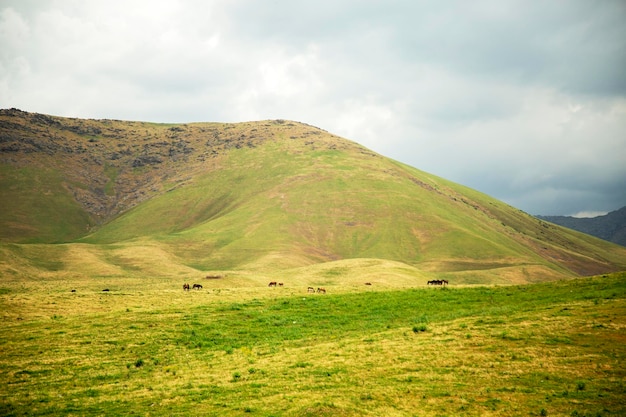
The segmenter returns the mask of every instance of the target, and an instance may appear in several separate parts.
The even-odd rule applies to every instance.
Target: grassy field
[[[521,286],[457,286],[396,289],[377,285],[327,286],[328,294],[308,294],[305,286],[286,283],[284,287],[232,285],[236,277],[202,281],[204,289],[187,292],[170,278],[94,278],[4,279],[0,285],[0,302],[3,324],[0,330],[0,415],[97,415],[418,416],[516,416],[626,416],[626,273],[604,276]]]

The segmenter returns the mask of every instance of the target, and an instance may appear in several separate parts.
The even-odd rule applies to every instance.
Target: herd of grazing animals
[[[204,287],[200,284],[194,283],[192,287],[187,283],[183,283],[183,291],[190,291],[190,289],[196,289],[200,290]],[[309,293],[319,293],[326,294],[326,289],[322,287],[318,287],[317,290],[313,287],[308,286],[307,291]],[[448,280],[429,280],[426,285],[448,285]],[[282,287],[285,285],[281,282],[272,281],[268,283],[268,287],[274,287],[278,286]],[[110,291],[107,287],[101,291],[106,292]],[[370,282],[366,282],[365,285],[370,286],[373,284]],[[76,292],[76,289],[72,289],[71,292]]]
[[[184,291],[188,291],[191,289],[201,289],[204,287],[200,284],[195,284],[195,282],[191,288],[188,283],[184,283],[186,284],[183,284],[183,289]]]
[[[190,289],[201,289],[204,287],[200,284],[194,284],[190,287],[191,286],[187,283],[183,283],[183,290],[186,291],[190,291]],[[324,294],[326,293],[326,289],[322,287],[318,287],[316,291],[313,287],[308,287],[308,292],[312,293],[316,293],[315,292]],[[280,282],[273,281],[269,282],[268,287],[275,287],[277,286],[282,287],[285,285],[281,282]],[[371,285],[371,283],[366,283],[366,285]]]
[[[274,281],[270,281],[272,282],[269,282],[268,287],[276,287],[277,285],[281,287],[285,285],[281,282],[278,283]],[[326,293],[326,290],[323,288],[319,288],[318,286],[317,291],[318,293]],[[310,293],[312,293],[316,292],[316,290],[312,287],[308,287],[307,291]]]
[[[313,287],[308,286],[307,291],[309,293],[319,293],[326,294],[326,289],[322,287],[318,287],[317,290]],[[426,285],[448,285],[448,280],[429,280]],[[190,288],[195,289],[201,289],[204,287],[200,284],[195,284],[191,287],[187,282],[183,286],[183,291],[189,291]],[[284,285],[282,282],[270,281],[267,287],[283,287]],[[373,284],[370,282],[366,282],[365,285],[370,286]],[[108,289],[103,290],[108,292]]]

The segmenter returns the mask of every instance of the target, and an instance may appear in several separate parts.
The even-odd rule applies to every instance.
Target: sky
[[[626,206],[626,2],[622,0],[476,0],[472,1],[372,0],[191,0],[187,1],[137,0],[0,0],[0,108],[13,108],[59,116],[161,122],[234,122],[273,119],[286,119],[308,123],[361,144],[385,156],[486,193],[530,214],[596,216]]]

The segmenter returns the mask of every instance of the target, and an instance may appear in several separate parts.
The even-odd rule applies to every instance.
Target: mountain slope
[[[588,234],[592,235],[611,242],[624,246],[626,246],[626,206],[605,215],[592,218],[576,218],[568,216],[537,216],[537,218]]]
[[[357,144],[308,125],[280,120],[234,124],[198,123],[179,125],[69,119],[5,110],[0,113],[1,179],[3,197],[13,206],[0,219],[1,259],[10,274],[45,272],[58,275],[64,273],[155,275],[185,277],[220,271],[257,271],[250,275],[269,274],[318,275],[333,283],[357,266],[372,273],[371,262],[356,263],[350,260],[371,259],[378,265],[405,265],[404,272],[392,274],[391,281],[406,273],[422,280],[424,276],[454,277],[457,282],[530,282],[626,269],[626,250],[610,243],[543,222],[483,194],[381,156]],[[48,181],[45,185],[32,179],[44,174]],[[65,213],[60,219],[49,214]]]

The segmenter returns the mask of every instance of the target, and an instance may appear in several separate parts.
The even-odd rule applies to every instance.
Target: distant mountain
[[[319,286],[367,280],[394,285],[424,284],[427,277],[443,277],[457,283],[516,283],[541,281],[626,270],[626,248],[540,220],[491,197],[382,156],[354,142],[306,124],[282,120],[235,123],[163,124],[114,120],[92,120],[56,117],[12,109],[0,111],[0,276],[55,277],[71,276],[188,279],[209,276],[236,276],[237,285],[257,285],[271,275],[293,281],[314,275]]]
[[[626,206],[602,216],[591,218],[578,218],[567,216],[536,216],[540,219],[572,229],[624,246],[626,246]]]

